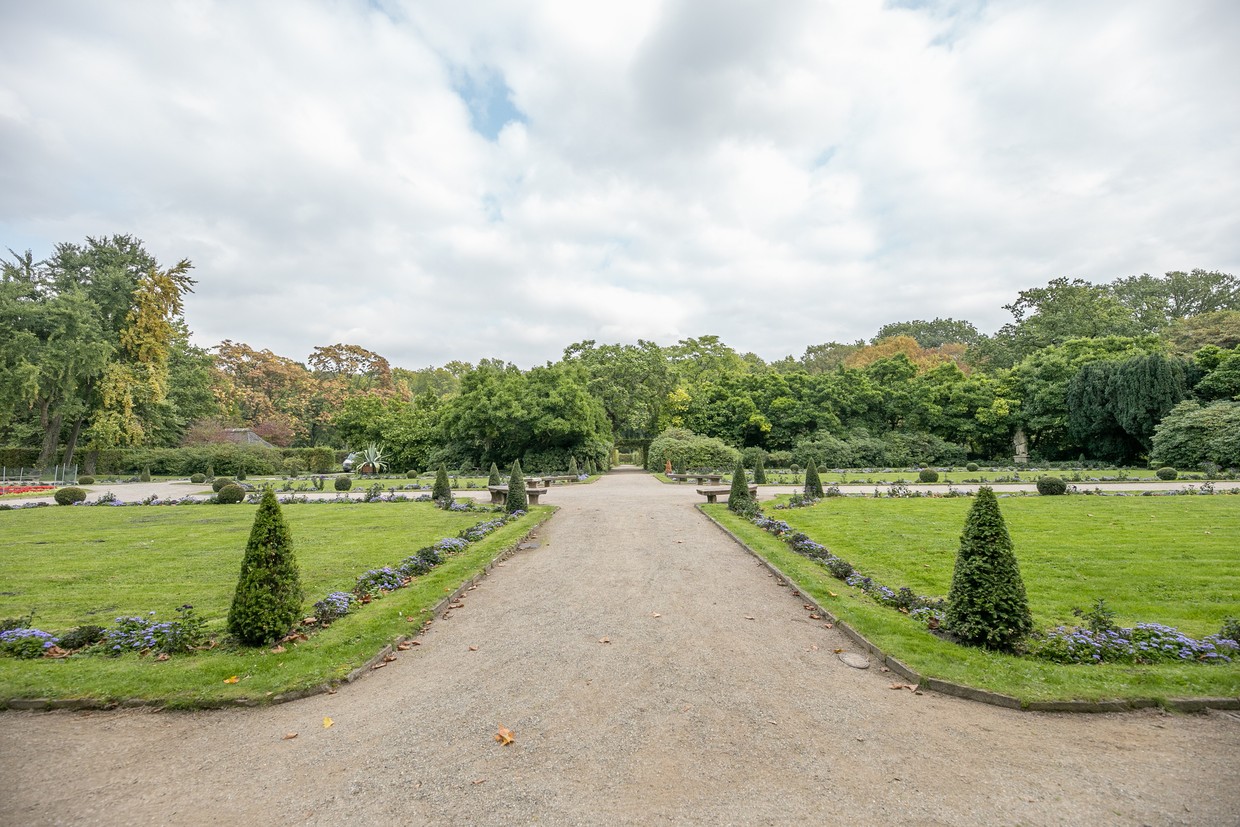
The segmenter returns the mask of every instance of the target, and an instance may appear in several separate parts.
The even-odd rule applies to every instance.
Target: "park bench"
[[[553,475],[544,477],[543,481],[550,485],[558,483],[565,484],[578,481],[578,477],[573,475]]]
[[[698,488],[697,493],[705,495],[709,504],[713,504],[717,502],[717,498],[721,496],[726,496],[730,494],[730,486],[719,486],[721,487],[703,488]],[[754,483],[748,486],[750,495],[756,498],[758,487]]]
[[[675,473],[665,475],[670,479],[679,482],[694,480],[700,485],[711,483],[718,484],[722,479],[722,474],[704,473],[700,474],[692,473]]]
[[[494,485],[488,487],[491,497],[491,504],[504,505],[506,502],[508,490],[508,485]],[[526,494],[530,505],[538,505],[539,497],[547,492],[547,488],[526,488]]]

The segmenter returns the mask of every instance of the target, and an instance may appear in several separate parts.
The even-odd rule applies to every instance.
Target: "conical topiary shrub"
[[[753,478],[754,484],[766,484],[767,480],[765,472],[763,455],[760,453],[756,456]]]
[[[437,501],[446,500],[451,500],[453,496],[446,467],[442,463],[437,471],[435,480],[432,491],[432,499]]]
[[[285,636],[301,614],[302,595],[298,569],[293,551],[291,537],[273,490],[268,488],[263,495],[256,513],[242,563],[239,579],[227,622],[228,630],[245,645],[260,645]]]
[[[990,649],[1009,651],[1033,630],[1033,622],[1012,544],[995,496],[990,487],[984,486],[979,489],[966,521],[954,570],[944,625],[962,642]]]
[[[817,457],[810,457],[807,463],[803,494],[808,497],[821,498],[824,496],[824,490],[819,475]]]
[[[504,510],[508,513],[528,510],[528,498],[522,469],[519,460],[515,460],[512,466],[508,484],[508,491]]]
[[[579,471],[577,462],[575,456],[570,456],[570,460],[568,468],[568,474],[574,477],[579,476]]]
[[[746,506],[752,502],[745,471],[742,459],[738,458],[733,473],[728,503],[729,510],[739,512],[746,510]]]
[[[503,484],[501,475],[500,474],[497,465],[493,462],[491,465],[487,484],[490,486],[497,486]]]

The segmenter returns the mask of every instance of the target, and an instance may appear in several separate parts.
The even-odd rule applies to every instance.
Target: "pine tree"
[[[1006,527],[992,488],[984,486],[979,489],[966,521],[954,570],[945,619],[946,628],[963,642],[989,649],[1009,651],[1033,630],[1033,623],[1018,565]]]
[[[260,645],[281,637],[293,626],[301,612],[302,596],[298,568],[293,551],[291,537],[273,490],[268,488],[264,493],[257,510],[243,559],[238,583],[227,621],[228,630],[246,645]]]
[[[502,485],[502,480],[497,465],[493,462],[490,469],[487,486],[495,486]]]
[[[508,485],[508,491],[504,510],[509,513],[528,510],[528,500],[523,473],[519,460],[513,462]]]
[[[432,491],[432,499],[436,501],[451,500],[453,497],[452,490],[446,467],[442,463],[437,471],[435,480]]]
[[[817,458],[811,456],[807,462],[806,472],[803,492],[806,497],[821,498],[824,496],[824,490],[819,475]]]
[[[733,473],[728,503],[729,510],[739,512],[745,510],[747,505],[752,502],[742,458],[738,457]]]
[[[756,484],[766,484],[767,480],[765,472],[763,454],[758,452],[755,462],[753,481]]]

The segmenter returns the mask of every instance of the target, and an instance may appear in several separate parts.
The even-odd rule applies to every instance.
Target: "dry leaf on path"
[[[821,619],[819,615],[815,614],[810,614],[808,619],[817,620]]]
[[[843,653],[846,650],[842,648],[836,648],[832,651],[837,654]]]
[[[239,680],[239,676],[235,675],[224,680],[224,683],[229,684],[236,684]]]
[[[400,643],[396,647],[398,651],[406,651],[410,649],[412,645],[410,642],[405,641]]]
[[[754,616],[745,615],[744,618],[751,621],[755,620]]]
[[[510,745],[514,741],[515,735],[512,731],[501,725],[497,725],[498,728],[494,738],[497,742],[504,746]]]
[[[387,663],[393,662],[397,659],[395,655],[388,654],[384,658],[384,662]]]
[[[478,647],[476,646],[469,646],[468,649],[469,651],[474,652],[478,651]]]
[[[329,728],[333,726],[334,722],[330,717],[324,717],[322,725],[324,729]]]
[[[298,737],[298,732],[290,732],[282,736],[282,740],[290,740],[294,739]]]
[[[661,617],[661,614],[657,612],[652,612],[652,616],[653,618],[657,618]]]
[[[600,638],[598,642],[601,644],[610,644],[611,640],[607,637],[602,637],[604,638]]]
[[[916,691],[917,686],[912,684],[897,683],[889,685],[889,688],[894,690],[907,689],[911,691]]]

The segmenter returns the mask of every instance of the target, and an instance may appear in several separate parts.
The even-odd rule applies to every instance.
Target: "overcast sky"
[[[870,338],[883,323],[950,315],[991,332],[1011,318],[1001,305],[1059,275],[1096,281],[1198,267],[1240,274],[1240,5],[1235,0],[1152,2],[879,2],[875,0],[728,0],[312,2],[308,0],[0,3],[0,246],[47,256],[55,243],[114,233],[135,234],[165,265],[189,257],[199,283],[185,313],[198,345],[229,338],[303,361],[317,344],[358,343],[407,368],[497,356],[526,367],[554,359],[575,341],[671,343],[707,333],[771,361],[823,342]]]

